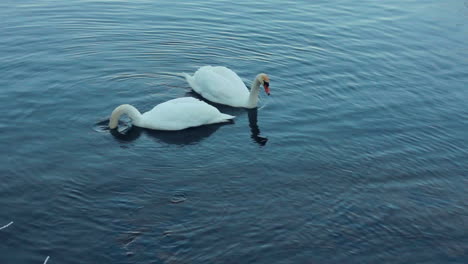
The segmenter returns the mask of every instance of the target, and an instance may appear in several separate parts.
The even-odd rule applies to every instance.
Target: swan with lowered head
[[[260,85],[263,85],[266,93],[270,96],[269,79],[268,74],[261,73],[257,75],[249,91],[243,82],[237,74],[228,68],[221,66],[203,66],[197,70],[193,76],[184,73],[185,78],[193,90],[210,101],[217,103],[236,107],[253,108],[257,107],[258,102],[259,90]]]
[[[113,129],[117,128],[119,118],[125,114],[132,120],[133,125],[139,127],[157,130],[165,130],[172,131],[185,129],[191,127],[224,122],[234,118],[234,116],[221,113],[218,109],[204,102],[192,97],[185,97],[171,100],[157,105],[151,110],[142,114],[134,107],[128,104],[121,105],[113,110],[109,123],[109,128]]]

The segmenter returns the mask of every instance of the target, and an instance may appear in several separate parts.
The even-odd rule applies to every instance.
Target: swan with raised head
[[[197,70],[193,76],[184,73],[184,75],[187,81],[193,90],[208,100],[217,103],[235,107],[252,108],[257,108],[260,85],[263,85],[266,93],[270,96],[269,79],[267,74],[262,73],[258,74],[252,84],[250,91],[247,88],[239,76],[233,71],[228,68],[221,66],[203,66]]]
[[[132,124],[139,127],[157,130],[166,130],[170,131],[181,130],[191,127],[224,122],[234,118],[234,116],[221,113],[218,109],[204,102],[192,97],[184,97],[167,101],[156,106],[151,110],[142,114],[134,107],[128,104],[121,105],[114,109],[111,115],[108,128],[113,129],[117,128],[119,119],[122,115],[126,115],[132,120]]]

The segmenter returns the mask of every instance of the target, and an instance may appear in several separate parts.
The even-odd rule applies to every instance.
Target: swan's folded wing
[[[221,66],[214,66],[216,67],[212,67],[212,71],[217,74],[224,78],[225,80],[235,86],[244,87],[245,87],[245,85],[243,81],[241,79],[235,72],[228,68]]]
[[[162,104],[167,105],[173,105],[190,104],[196,104],[203,101],[193,97],[180,97],[182,98],[178,98],[167,101],[164,103]],[[160,105],[162,105],[161,103]]]
[[[146,127],[162,130],[181,130],[190,127],[194,127],[206,124],[210,124],[219,122],[220,116],[220,112],[215,108],[197,99],[190,97],[178,98],[163,103],[156,106],[150,111],[143,114],[146,123]]]
[[[224,67],[217,67],[205,66],[195,73],[195,80],[198,89],[194,90],[210,101],[224,104],[228,103],[233,106],[243,106],[247,100],[249,95],[249,92],[240,78],[232,71]]]

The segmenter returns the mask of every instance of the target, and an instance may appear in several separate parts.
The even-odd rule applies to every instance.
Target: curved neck
[[[109,129],[113,129],[117,128],[118,124],[118,121],[121,116],[125,114],[126,115],[131,119],[133,124],[136,126],[141,126],[142,122],[142,116],[140,112],[134,107],[128,104],[123,104],[114,109],[114,110],[111,115],[109,123]]]
[[[260,89],[259,88],[261,84],[257,77],[256,79],[255,77],[254,83],[253,81],[250,91],[250,94],[248,100],[248,106],[251,108],[256,107],[258,102],[258,98]]]

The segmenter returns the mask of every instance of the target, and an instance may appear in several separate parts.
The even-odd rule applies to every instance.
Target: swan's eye
[[[264,84],[262,84],[266,87],[269,87],[269,82],[265,81],[264,80]]]

